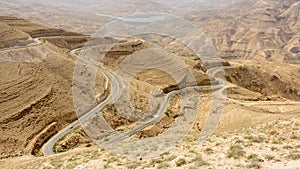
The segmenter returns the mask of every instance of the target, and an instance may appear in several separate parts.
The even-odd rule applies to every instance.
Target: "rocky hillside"
[[[33,42],[33,38],[42,37],[48,37],[47,40],[59,47],[71,49],[76,48],[83,46],[86,41],[87,41],[88,37],[78,33],[70,32],[60,29],[56,29],[46,26],[35,23],[22,19],[14,17],[6,16],[0,16],[0,48],[6,48],[16,46],[22,46],[27,45]]]
[[[226,69],[226,77],[228,81],[237,85],[255,92],[258,92],[266,96],[272,96],[276,95],[282,97],[293,100],[300,100],[300,94],[299,87],[300,83],[299,78],[299,74],[300,70],[298,65],[293,65],[281,63],[277,63],[275,67],[273,62],[267,62],[259,61],[261,62],[249,61],[240,61],[241,65],[236,63],[235,67],[231,69]]]
[[[288,0],[279,2],[275,0],[254,0],[252,1],[242,1],[228,7],[217,10],[214,10],[198,12],[187,15],[186,18],[199,25],[202,31],[208,35],[213,41],[221,57],[228,59],[244,59],[265,60],[279,62],[294,63],[300,63],[300,15],[299,11],[300,7],[300,2],[297,0]]]
[[[28,34],[33,38],[37,37],[62,36],[79,36],[83,34],[80,34],[72,32],[68,32],[60,29],[56,29],[46,26],[31,22],[26,20],[8,16],[0,16],[0,21],[14,28],[24,32]]]
[[[18,47],[0,50],[0,132],[0,158],[24,155],[27,154],[37,154],[40,147],[49,137],[71,122],[77,117],[74,111],[72,96],[72,85],[75,60],[69,53],[71,51],[66,48],[80,46],[80,40],[76,41],[69,40],[67,44],[61,48],[54,45],[58,40],[51,42],[44,40],[42,44],[29,46],[17,43],[16,40],[20,40],[27,39],[31,37],[42,36],[73,35],[79,35],[61,30],[54,29],[27,21],[20,19],[9,17],[0,17],[2,35],[1,42],[10,42],[12,46],[20,45]],[[100,95],[104,91],[102,82],[106,82],[103,75],[99,74],[97,79]],[[3,41],[2,37],[6,37],[7,41]]]
[[[124,158],[120,159],[95,148],[83,153],[86,149],[72,150],[68,155],[64,153],[48,157],[39,157],[29,156],[14,158],[7,157],[30,155],[41,155],[39,149],[51,136],[76,119],[72,97],[72,85],[74,72],[75,58],[69,54],[70,50],[83,46],[90,40],[88,36],[53,28],[12,17],[0,16],[0,48],[4,48],[31,43],[30,39],[37,37],[46,37],[41,45],[21,48],[0,50],[0,165],[5,167],[12,168],[6,164],[14,162],[25,168],[32,168],[32,163],[45,167],[56,168],[73,168],[77,166],[89,168],[99,166],[115,168],[128,165],[128,168],[149,167],[156,168],[196,168],[200,166],[215,168],[226,168],[236,166],[236,168],[256,167],[274,165],[282,166],[286,164],[293,167],[299,160],[299,136],[295,133],[299,132],[299,127],[300,73],[300,41],[299,0],[287,0],[280,2],[273,0],[256,0],[248,1],[244,0],[237,3],[218,10],[213,10],[193,12],[184,17],[189,20],[199,25],[200,29],[213,41],[221,57],[232,63],[232,67],[226,70],[227,97],[225,110],[218,127],[218,133],[214,135],[204,144],[200,145],[193,139],[185,141],[170,152],[148,161],[144,160],[132,161]],[[139,39],[131,39],[121,41],[111,48],[102,60],[104,69],[115,70],[121,64],[125,62],[125,70],[137,69],[144,64],[139,62],[141,57],[147,55],[144,63],[154,63],[162,68],[168,65],[179,71],[175,61],[166,57],[163,51],[154,49],[150,44]],[[158,69],[153,68],[142,71],[136,74],[129,85],[129,94],[133,106],[143,113],[147,111],[150,95],[153,90],[159,90],[163,89],[166,93],[178,87],[178,83],[186,81],[184,72],[177,71],[178,79],[174,79],[168,74]],[[166,39],[153,35],[153,40],[168,47],[168,56],[178,57],[191,69],[199,85],[209,85],[211,81],[204,71],[214,63],[204,63],[191,52],[182,50],[185,46],[179,42],[168,46],[175,39]],[[180,113],[180,97],[173,97],[163,117],[154,124],[135,134],[140,138],[157,136],[169,128],[176,120]],[[57,152],[75,148],[79,145],[87,147],[93,146],[88,137],[81,129],[77,128],[73,134],[67,136],[56,145]],[[108,106],[103,109],[104,117],[113,127],[120,131],[124,131],[135,125],[130,119],[126,119],[119,114],[114,106]],[[202,100],[194,128],[197,133],[201,131],[211,105],[210,90],[201,93]],[[107,95],[109,84],[105,85],[107,80],[100,72],[96,80],[97,91],[99,96]],[[71,25],[80,29],[86,29],[69,23],[78,22],[73,18],[65,21],[66,15],[57,22]],[[17,57],[19,62],[1,62],[4,57]],[[221,131],[231,131],[235,129],[249,128],[249,126],[259,126],[256,128],[229,133]],[[89,20],[91,29],[98,29],[97,24]],[[265,125],[258,125],[272,120],[279,120]],[[48,21],[51,20],[43,15],[42,19]],[[156,9],[156,4],[147,8]],[[224,61],[223,66],[229,66],[228,62]],[[130,56],[138,59],[126,60]],[[82,14],[83,21],[88,19]],[[32,8],[28,8],[30,15]],[[292,117],[296,119],[284,120]],[[83,79],[74,79],[78,82]],[[97,160],[89,162],[92,158]]]
[[[2,22],[0,22],[0,49],[2,48],[6,48],[11,47],[17,45],[22,45],[27,44],[31,42],[30,39],[31,38],[30,35],[27,34],[12,27]]]

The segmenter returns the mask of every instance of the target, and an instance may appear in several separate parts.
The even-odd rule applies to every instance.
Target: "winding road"
[[[117,95],[119,91],[119,85],[117,81],[114,76],[86,58],[79,57],[76,52],[82,49],[75,49],[70,52],[71,54],[90,66],[96,68],[104,74],[108,78],[109,78],[112,83],[112,90],[110,95],[105,101],[101,103],[91,110],[74,122],[66,127],[54,136],[42,147],[42,151],[44,155],[49,155],[54,154],[53,150],[54,144],[58,141],[68,133],[75,127],[80,125],[79,121],[83,122],[96,113],[98,113],[101,109],[112,101]],[[209,85],[203,86],[196,86],[188,87],[173,91],[167,94],[164,101],[156,115],[154,117],[143,124],[131,130],[121,134],[103,143],[104,144],[111,144],[119,141],[124,139],[137,132],[151,125],[160,119],[166,110],[171,97],[175,93],[187,89],[198,89],[205,88],[220,89],[217,91],[217,96],[221,98],[227,98],[222,92],[226,89],[225,82],[221,79],[216,79],[219,83],[219,85],[215,85],[213,86]],[[208,69],[206,73],[210,75],[223,68],[221,67],[218,68],[214,67],[215,68]],[[228,66],[227,68],[232,68],[232,66]]]
[[[69,125],[60,131],[46,142],[42,147],[42,151],[44,155],[51,155],[56,153],[53,150],[53,148],[56,142],[57,142],[67,134],[74,128],[78,126],[80,126],[80,122],[86,121],[88,118],[97,113],[113,100],[117,95],[119,92],[119,85],[117,81],[113,75],[108,72],[104,70],[96,64],[86,58],[83,58],[77,55],[76,54],[77,51],[81,50],[81,48],[70,51],[70,54],[92,67],[97,69],[100,71],[111,81],[112,85],[112,90],[110,95],[102,102],[98,105]]]
[[[172,97],[172,95],[180,91],[188,89],[201,89],[205,88],[218,89],[215,96],[222,99],[226,99],[226,97],[223,92],[227,87],[225,86],[225,82],[221,79],[216,78],[216,79],[219,83],[218,85],[214,85],[196,86],[187,87],[177,90],[175,90],[169,93],[165,96],[165,99],[162,105],[158,111],[156,115],[154,115],[154,117],[143,124],[117,136],[113,138],[108,141],[104,142],[103,145],[112,144],[116,142],[120,141],[141,130],[153,124],[159,120],[162,116],[166,110],[171,97]],[[217,70],[218,72],[220,68],[216,69],[217,68],[210,68],[213,70]],[[233,68],[230,66],[226,67],[229,68]],[[209,69],[207,72],[210,70],[210,69]]]
[[[120,88],[118,83],[115,77],[110,73],[101,68],[97,64],[90,60],[76,55],[76,52],[83,48],[77,48],[79,49],[71,50],[70,54],[88,65],[100,71],[111,81],[112,85],[112,90],[107,98],[101,103],[82,116],[72,123],[68,125],[68,126],[61,130],[47,141],[42,147],[42,151],[44,155],[50,155],[55,154],[53,148],[56,142],[57,142],[76,127],[80,126],[80,122],[86,121],[90,117],[96,113],[97,113],[108,104],[116,97],[119,92]],[[159,120],[166,110],[171,97],[175,93],[187,89],[198,89],[205,88],[220,89],[214,92],[217,92],[216,96],[222,98],[226,98],[223,92],[226,88],[225,83],[223,79],[216,78],[219,84],[217,85],[195,86],[187,87],[177,90],[171,92],[166,95],[163,103],[156,115],[154,117],[143,124],[131,130],[121,134],[117,136],[102,144],[111,144],[122,140],[154,123]],[[41,37],[33,39],[35,42],[25,46],[21,46],[13,47],[5,49],[1,49],[0,51],[7,50],[25,48],[38,46],[43,44],[43,41],[40,39],[54,38],[52,37]],[[223,67],[215,67],[207,70],[207,74],[211,75],[216,72],[223,69]],[[232,68],[232,66],[224,67],[225,68]]]

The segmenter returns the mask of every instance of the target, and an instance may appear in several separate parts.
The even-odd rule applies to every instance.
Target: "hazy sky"
[[[172,10],[185,11],[198,10],[207,8],[218,7],[235,1],[237,0],[9,0],[11,1],[4,0],[0,0],[0,3],[14,4],[20,6],[20,7],[25,6],[31,6],[37,8],[44,8],[46,7],[53,8],[54,6],[59,7],[63,7],[71,9],[77,9],[79,8],[86,11],[91,10],[97,10],[98,7],[99,10],[107,8],[113,10],[119,8],[119,9],[131,7],[129,8],[136,8],[136,10],[143,10],[147,11],[147,9],[151,9],[151,7],[155,7],[158,10],[168,10],[166,9]]]

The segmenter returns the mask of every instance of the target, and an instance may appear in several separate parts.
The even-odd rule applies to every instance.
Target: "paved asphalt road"
[[[76,57],[90,66],[94,67],[101,71],[107,78],[109,78],[112,83],[112,89],[111,94],[105,101],[101,103],[74,122],[63,129],[55,135],[44,144],[42,148],[43,155],[49,155],[54,154],[53,150],[54,144],[68,133],[74,128],[80,125],[79,121],[83,122],[96,113],[97,113],[104,107],[108,104],[116,97],[119,92],[119,85],[117,81],[113,75],[108,72],[104,70],[93,62],[85,58],[80,57],[75,54],[80,49],[76,49],[72,51],[71,50],[71,54]],[[154,123],[159,120],[166,110],[170,99],[173,94],[181,90],[184,90],[190,88],[210,88],[219,89],[217,92],[217,96],[221,98],[227,97],[222,93],[226,89],[225,82],[221,79],[216,79],[220,84],[212,86],[211,85],[203,86],[196,86],[188,87],[168,93],[165,98],[164,102],[157,113],[154,117],[143,124],[131,130],[121,134],[117,136],[102,144],[111,144],[122,140]],[[206,71],[210,75],[222,69],[222,68],[212,68]]]
[[[116,97],[119,92],[119,85],[117,81],[114,76],[86,58],[82,58],[75,54],[77,50],[81,49],[75,49],[70,52],[71,54],[87,64],[97,69],[103,73],[107,78],[109,78],[112,83],[112,89],[111,93],[107,99],[88,112],[77,120],[72,123],[60,131],[54,136],[47,141],[42,147],[42,151],[44,155],[49,155],[54,154],[53,148],[56,142],[62,138],[74,128],[80,125],[80,121],[82,122],[86,120],[94,114],[97,113],[104,107],[108,104]],[[220,88],[217,92],[216,96],[221,98],[226,97],[222,92],[226,89],[225,82],[221,79],[216,79],[220,84],[212,86],[211,85],[205,86],[197,86],[189,87],[174,91],[168,93],[162,105],[157,113],[154,117],[143,124],[131,130],[121,134],[117,137],[113,138],[103,144],[111,144],[119,141],[143,129],[159,120],[167,108],[167,106],[172,95],[176,92],[189,88]],[[23,48],[38,46],[44,43],[39,39],[47,38],[49,37],[41,37],[39,38],[35,38],[33,43],[25,46],[21,46],[13,47],[5,49],[1,49],[0,51],[7,50]],[[220,70],[220,68],[216,67],[214,68],[208,69],[206,73],[210,75]],[[231,68],[231,66],[225,68]],[[48,38],[53,38],[52,36]],[[115,18],[118,19],[120,18]]]
[[[223,92],[226,88],[224,80],[219,78],[216,78],[219,84],[217,85],[194,86],[188,87],[183,88],[179,90],[175,90],[167,94],[167,95],[162,105],[156,115],[154,115],[154,117],[143,124],[131,130],[121,134],[116,137],[113,138],[108,141],[103,143],[103,145],[112,144],[116,142],[120,141],[141,130],[151,125],[157,121],[159,120],[166,110],[171,97],[174,93],[184,90],[189,89],[201,89],[203,88],[220,89],[216,91],[214,96],[221,99],[226,99],[226,97]],[[223,70],[223,67],[219,67],[215,67],[215,68],[208,69],[206,73],[208,74],[212,73],[212,74],[218,71]],[[234,66],[227,66],[229,67],[224,67],[225,68],[231,68]]]
[[[42,148],[42,151],[44,155],[48,155],[55,154],[53,150],[54,144],[58,141],[68,133],[74,128],[80,125],[80,122],[86,121],[87,119],[96,113],[97,113],[113,100],[117,95],[119,92],[119,85],[117,81],[114,77],[113,75],[106,71],[101,68],[93,62],[85,58],[80,57],[75,54],[78,49],[76,49],[69,52],[74,56],[78,58],[78,59],[95,68],[102,72],[112,83],[112,89],[111,93],[106,99],[106,100],[101,103],[82,116],[77,120],[72,123],[60,131],[45,143]]]

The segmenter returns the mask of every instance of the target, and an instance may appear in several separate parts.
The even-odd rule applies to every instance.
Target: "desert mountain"
[[[157,0],[146,1],[108,0],[99,1],[67,0],[55,3],[49,0],[25,1],[24,5],[18,5],[22,0],[0,1],[0,14],[22,16],[48,24],[48,26],[9,16],[0,16],[0,164],[1,168],[73,168],[77,166],[85,168],[117,168],[121,166],[128,168],[163,168],[186,167],[197,168],[201,166],[215,168],[246,168],[263,166],[277,168],[289,166],[297,166],[300,157],[298,132],[300,124],[299,116],[300,84],[300,29],[299,0],[278,1],[274,0],[243,0],[223,8],[223,3],[234,2],[230,0],[217,0],[197,6],[194,0],[183,1],[178,0],[161,2]],[[212,99],[210,95],[213,89],[204,89],[197,92],[201,97],[197,117],[190,132],[193,136],[186,139],[174,149],[148,161],[148,159],[130,160],[112,155],[96,146],[81,126],[77,127],[67,126],[78,118],[74,109],[72,88],[75,81],[83,84],[85,79],[73,79],[76,58],[69,51],[87,45],[91,45],[103,39],[93,39],[78,32],[87,32],[91,34],[112,19],[95,16],[98,11],[115,15],[123,15],[136,11],[151,11],[180,13],[188,20],[199,26],[203,33],[212,40],[219,54],[223,59],[227,90],[225,107],[215,134],[200,146],[197,138],[211,110]],[[149,94],[154,90],[162,90],[166,93],[178,88],[178,82],[165,72],[157,69],[146,69],[135,76],[129,85],[129,95],[133,106],[139,110],[133,113],[143,113],[149,106]],[[146,54],[160,56],[164,56],[165,52],[153,48],[152,44],[139,39],[122,39],[107,52],[101,63],[101,67],[112,73],[124,61],[132,55],[137,58]],[[200,60],[191,51],[182,50],[185,46],[171,38],[152,36],[152,40],[166,46],[165,50],[171,52],[171,56],[178,57],[190,68],[200,86],[212,84],[205,71],[215,63]],[[161,117],[156,122],[132,135],[132,137],[140,139],[157,136],[169,129],[184,114],[181,110],[180,95],[176,95],[171,99]],[[96,117],[102,112],[106,121],[116,130],[122,132],[136,127],[134,119],[122,116],[113,103],[109,103],[100,111],[92,114]],[[66,126],[70,131],[52,147],[57,154],[52,156],[36,157],[43,155],[41,148],[50,138]],[[88,98],[100,102],[107,96],[111,85],[105,76],[99,73],[96,78],[96,96]],[[163,60],[147,57],[145,61],[162,67],[173,64],[172,58]],[[137,64],[138,59],[125,64],[125,68],[130,68],[144,63]],[[178,71],[179,83],[184,83],[185,75]],[[35,46],[35,38],[43,42]],[[89,52],[81,49],[78,53]],[[78,74],[84,74],[86,70],[84,69]],[[115,39],[103,38],[108,41]],[[178,6],[171,6],[174,2]],[[151,111],[154,115],[158,111]],[[125,3],[126,7],[119,3]],[[97,119],[93,123],[97,124]]]
[[[73,109],[72,96],[72,84],[73,68],[76,60],[70,56],[67,47],[78,44],[87,37],[83,37],[79,34],[51,28],[24,20],[12,17],[0,17],[1,33],[1,44],[6,45],[20,45],[19,47],[2,49],[0,52],[0,70],[0,112],[1,116],[0,121],[1,130],[0,147],[0,158],[25,154],[36,153],[41,144],[62,127],[75,119],[76,115]],[[18,43],[34,37],[45,37],[43,36],[52,37],[53,44],[47,40],[41,39],[43,43],[30,46],[30,43],[34,44],[33,40],[22,44]],[[63,44],[57,45],[62,47],[58,47],[54,44],[57,38]],[[70,40],[74,36],[81,41],[75,41]],[[72,45],[67,46],[67,42]],[[69,40],[63,40],[69,38]]]
[[[15,46],[16,44],[23,45],[21,44],[26,44],[30,43],[30,39],[31,37],[27,34],[16,29],[2,22],[0,22],[0,38],[1,36],[0,44],[0,48],[5,48]]]
[[[240,59],[263,60],[290,63],[300,63],[300,49],[300,36],[299,32],[300,26],[300,12],[299,14],[300,2],[297,0],[280,1],[270,0],[255,0],[253,1],[242,1],[225,8],[217,10],[204,11],[191,14],[185,17],[199,25],[203,32],[204,32],[212,39],[222,58],[231,59]]]

